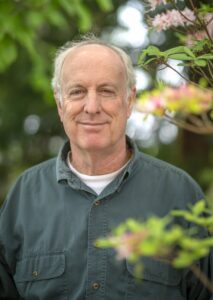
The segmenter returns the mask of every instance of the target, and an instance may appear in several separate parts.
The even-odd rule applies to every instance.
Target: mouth
[[[97,123],[91,122],[79,122],[80,125],[87,126],[101,126],[106,124],[106,122],[95,122]]]
[[[78,124],[80,125],[82,129],[86,130],[88,132],[93,132],[97,133],[98,132],[102,132],[102,130],[106,127],[104,126],[108,123],[106,122],[79,122]]]

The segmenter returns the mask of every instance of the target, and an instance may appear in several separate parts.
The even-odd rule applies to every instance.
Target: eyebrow
[[[74,88],[88,88],[83,84],[77,83],[73,83],[69,84],[69,83],[63,87],[67,90]],[[117,88],[115,84],[107,82],[104,82],[97,86],[97,88],[108,87],[115,88],[113,89],[117,90]]]

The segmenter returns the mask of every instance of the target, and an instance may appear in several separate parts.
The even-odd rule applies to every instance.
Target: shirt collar
[[[58,182],[61,183],[66,183],[68,180],[75,181],[79,178],[72,172],[67,164],[67,155],[70,150],[70,145],[69,141],[66,141],[60,150],[56,161],[56,177]],[[116,179],[116,185],[120,183],[122,180],[127,178],[134,170],[137,164],[137,160],[139,159],[139,151],[134,141],[127,137],[127,144],[130,149],[131,149],[132,153],[132,157],[126,167],[121,173],[121,176],[118,176],[118,182]]]

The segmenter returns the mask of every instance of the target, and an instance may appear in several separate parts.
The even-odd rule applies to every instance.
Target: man
[[[0,269],[0,299],[55,300],[65,299],[74,300],[125,300],[188,299],[206,300],[210,298],[206,288],[188,270],[176,270],[166,263],[152,259],[145,261],[145,271],[142,278],[135,278],[133,266],[124,260],[118,263],[112,250],[96,248],[95,242],[98,238],[107,236],[113,228],[129,217],[143,219],[152,214],[163,216],[175,207],[183,209],[203,197],[201,190],[189,176],[177,168],[139,152],[132,141],[125,136],[126,122],[131,113],[136,93],[134,72],[129,58],[122,50],[94,39],[67,45],[58,52],[56,59],[53,86],[58,112],[68,139],[56,159],[52,159],[28,170],[20,176],[10,193],[1,210],[0,225],[1,262]],[[199,263],[201,269],[208,275],[208,257]]]

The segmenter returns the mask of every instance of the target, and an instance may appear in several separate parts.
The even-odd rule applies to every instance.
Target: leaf
[[[149,47],[143,50],[140,55],[138,61],[139,64],[144,65],[148,64],[148,62],[145,62],[145,61],[148,55],[149,56],[156,56],[153,58],[151,58],[149,62],[153,61],[154,60],[163,56],[164,54],[162,56],[162,53],[157,47],[153,46],[149,46]]]
[[[189,49],[191,48],[185,47],[184,48],[184,52],[193,58],[195,58],[195,57],[194,53]]]
[[[208,64],[207,63],[205,60],[197,59],[194,61],[195,65],[202,67],[204,67]]]
[[[154,55],[158,56],[161,55],[162,52],[155,46],[151,46],[153,45],[149,46],[147,49],[143,50],[147,53],[146,54],[150,55]]]
[[[198,202],[192,207],[192,213],[196,215],[197,216],[198,216],[202,213],[204,213],[206,205],[205,206],[205,202],[206,201],[202,200]]]
[[[45,17],[44,14],[39,11],[29,11],[26,15],[26,21],[28,25],[29,26],[35,29],[36,29],[42,26],[43,22],[45,21]]]
[[[60,28],[61,27],[65,27],[67,24],[67,22],[65,18],[61,12],[55,9],[51,8],[46,11],[46,16],[47,20],[51,23],[49,24],[55,25],[55,26]]]
[[[213,59],[213,54],[206,54],[196,57],[199,59],[205,59],[210,60],[208,59]]]
[[[176,60],[184,60],[182,61],[186,60],[191,61],[192,59],[193,58],[184,53],[177,53],[179,54],[175,54],[169,55],[169,58]]]
[[[193,260],[191,254],[188,253],[183,251],[181,251],[177,254],[179,255],[173,260],[172,265],[176,268],[182,268],[190,266],[193,262]]]
[[[98,4],[102,11],[107,12],[112,11],[113,7],[113,2],[110,0],[96,0],[97,4]]]
[[[24,48],[26,48],[31,55],[33,56],[37,54],[36,50],[35,49],[34,40],[35,36],[33,32],[29,29],[24,29],[26,30],[21,30],[17,31],[16,36],[16,38]]]
[[[200,41],[196,41],[195,45],[193,47],[193,51],[196,52],[200,52],[204,51],[205,48],[211,48],[211,41],[210,43],[209,39],[206,38]]]
[[[60,4],[64,9],[68,15],[73,16],[73,15],[75,11],[75,7],[73,3],[71,2],[73,1],[67,0],[60,0]]]
[[[81,4],[80,2],[76,2],[75,5],[75,9],[78,16],[78,20],[79,26],[82,31],[86,31],[90,29],[92,25],[92,18],[90,14],[90,12],[85,5]]]
[[[173,54],[182,54],[184,53],[189,55],[187,56],[191,56],[189,57],[194,58],[195,56],[193,52],[188,48],[184,46],[180,46],[176,47],[169,49],[164,52],[167,56],[169,56]]]
[[[4,38],[1,42],[0,47],[0,58],[1,56],[0,63],[0,72],[4,71],[4,70],[14,62],[17,56],[17,52],[16,47],[14,42],[8,38]]]

